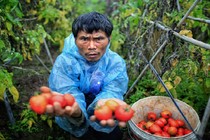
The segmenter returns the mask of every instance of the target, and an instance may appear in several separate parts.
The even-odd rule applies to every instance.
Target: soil
[[[51,128],[47,125],[46,121],[37,121],[36,128],[30,132],[26,129],[28,128],[23,126],[25,125],[20,123],[20,120],[22,120],[21,115],[22,111],[27,108],[26,104],[31,96],[38,92],[40,87],[44,85],[48,85],[48,79],[49,73],[35,56],[32,61],[25,61],[20,66],[11,68],[14,74],[13,79],[14,79],[13,83],[18,90],[20,95],[18,103],[14,103],[10,94],[7,93],[15,120],[17,124],[13,128],[9,119],[5,105],[6,102],[0,101],[0,132],[6,140],[42,140],[49,140],[58,139],[60,140],[71,139],[69,134],[61,129],[53,122],[53,127]],[[49,60],[50,60],[44,48],[39,56],[48,69],[52,69],[52,65]],[[51,48],[51,54],[54,61],[59,53],[59,51],[55,48]],[[124,135],[123,140],[132,140],[129,134],[127,129],[123,129]],[[209,127],[204,136],[204,139],[209,139],[210,137]],[[2,139],[1,134],[0,139]]]

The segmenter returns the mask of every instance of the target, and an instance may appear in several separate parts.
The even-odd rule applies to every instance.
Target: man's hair
[[[110,38],[113,29],[113,25],[111,21],[104,15],[97,12],[91,12],[79,16],[79,17],[75,19],[72,25],[72,31],[75,38],[76,38],[79,31],[84,31],[88,33],[92,33],[93,31],[97,31],[101,30],[105,32],[108,38],[109,36]]]

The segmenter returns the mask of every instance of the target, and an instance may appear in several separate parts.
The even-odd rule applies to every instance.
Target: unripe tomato
[[[119,106],[118,102],[117,102],[114,100],[110,99],[106,101],[105,104],[106,105],[113,111],[115,111],[116,107]]]

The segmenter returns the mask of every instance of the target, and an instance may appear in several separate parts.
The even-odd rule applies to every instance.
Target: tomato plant
[[[117,107],[115,111],[115,116],[117,120],[121,121],[125,121],[125,122],[129,120],[133,117],[134,113],[134,110],[128,105],[121,105]]]

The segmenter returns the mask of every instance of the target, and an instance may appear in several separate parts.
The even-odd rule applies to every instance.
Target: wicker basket
[[[132,105],[132,107],[135,111],[134,117],[128,122],[129,126],[129,130],[135,135],[135,138],[138,138],[142,140],[165,140],[163,139],[170,140],[192,140],[196,139],[196,138],[195,134],[191,132],[192,133],[183,136],[177,137],[166,138],[159,136],[155,136],[142,130],[138,128],[136,124],[140,121],[142,120],[146,120],[147,113],[151,111],[155,112],[158,115],[159,115],[161,111],[166,109],[172,112],[172,117],[176,119],[180,119],[184,120],[177,108],[172,101],[171,98],[163,96],[152,96],[142,99],[139,100]],[[175,99],[176,102],[191,125],[195,132],[199,129],[200,125],[200,122],[199,117],[195,110],[192,107],[185,103],[177,99]],[[160,116],[156,116],[159,117],[161,117]]]

